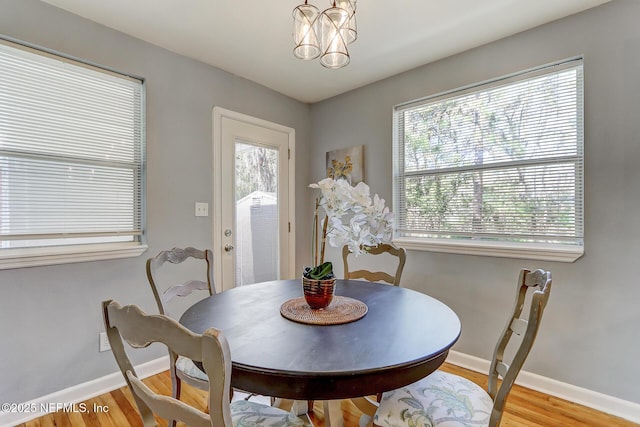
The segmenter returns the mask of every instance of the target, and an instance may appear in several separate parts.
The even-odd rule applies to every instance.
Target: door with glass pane
[[[277,125],[240,115],[228,117],[223,112],[218,118],[220,136],[219,145],[219,192],[214,202],[219,208],[220,221],[214,221],[214,243],[218,248],[216,255],[219,260],[218,289],[227,289],[238,286],[290,277],[290,269],[292,265],[290,222],[291,185],[289,152],[292,134],[288,129]],[[214,132],[217,124],[214,117]]]

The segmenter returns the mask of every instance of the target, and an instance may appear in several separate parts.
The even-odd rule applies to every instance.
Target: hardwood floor
[[[576,404],[515,385],[509,397],[501,427],[581,427],[585,426],[604,427],[628,427],[640,425]],[[130,391],[125,387],[83,402],[88,411],[66,412],[62,411],[47,415],[20,425],[16,427],[135,427],[142,426]],[[185,384],[183,388],[182,399],[189,404],[201,408],[206,408],[206,394]],[[171,384],[168,371],[144,380],[148,386],[164,394],[170,395]],[[357,427],[361,412],[349,401],[342,401],[341,405],[345,427]],[[445,363],[442,369],[468,378],[486,388],[487,376]],[[321,402],[316,402],[310,418],[315,426],[324,427],[324,418]],[[165,420],[157,419],[159,426],[164,427],[168,424]],[[100,407],[109,410],[100,412]]]

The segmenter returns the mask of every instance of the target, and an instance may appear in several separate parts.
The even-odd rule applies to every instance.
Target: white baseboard
[[[121,387],[126,384],[120,371],[105,376],[40,397],[30,401],[15,405],[11,412],[0,411],[0,427],[11,427],[39,417],[51,412],[49,408],[54,409],[58,406],[63,405],[67,408],[74,404],[79,403]],[[142,379],[167,370],[169,366],[169,356],[165,356],[142,364],[135,367],[137,373]]]
[[[582,405],[616,416],[626,419],[633,422],[640,423],[640,403],[628,401],[583,388],[525,371],[521,371],[516,380],[516,384]],[[455,351],[450,351],[446,362],[481,373],[487,374],[490,367],[490,361]]]

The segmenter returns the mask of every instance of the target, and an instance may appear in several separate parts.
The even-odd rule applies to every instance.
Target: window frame
[[[0,248],[0,270],[29,267],[123,258],[140,256],[147,249],[146,238],[146,94],[146,84],[144,78],[119,71],[38,46],[0,35],[0,43],[18,49],[44,56],[51,57],[57,60],[122,78],[139,81],[141,85],[141,105],[140,144],[138,148],[140,152],[140,194],[142,199],[139,204],[139,216],[141,232],[136,240],[124,242],[104,242],[30,247]]]
[[[574,57],[565,60],[458,88],[396,105],[393,109],[393,208],[397,216],[400,208],[404,203],[401,198],[398,181],[404,176],[401,172],[404,165],[399,144],[403,144],[404,137],[400,133],[397,115],[414,107],[454,98],[473,93],[489,90],[496,87],[531,79],[565,69],[580,67],[582,74],[581,87],[579,87],[578,102],[579,125],[578,134],[578,153],[581,159],[581,180],[576,182],[576,189],[581,188],[580,210],[582,217],[582,230],[584,234],[584,62],[582,57]],[[400,236],[396,225],[393,239],[394,243],[407,249],[414,250],[458,254],[565,262],[573,262],[584,254],[584,237],[583,235],[579,244],[516,242],[505,240],[484,240],[443,238],[423,236],[418,237]]]

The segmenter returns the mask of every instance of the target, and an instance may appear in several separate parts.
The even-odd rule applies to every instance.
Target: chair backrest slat
[[[188,296],[194,292],[199,290],[206,291],[210,288],[207,283],[202,281],[196,280],[191,280],[181,285],[175,285],[170,287],[163,292],[162,300],[166,303],[168,303],[174,298],[179,297],[183,297]]]
[[[386,282],[390,284],[395,284],[395,277],[385,272],[373,272],[366,270],[357,270],[348,272],[348,279],[363,279],[374,282],[381,281]]]
[[[510,327],[513,332],[518,335],[521,336],[525,333],[527,329],[528,323],[526,320],[522,319],[513,319],[513,320]]]
[[[503,377],[506,375],[509,368],[509,367],[510,366],[503,362],[499,362],[496,367],[496,371],[499,375]]]

